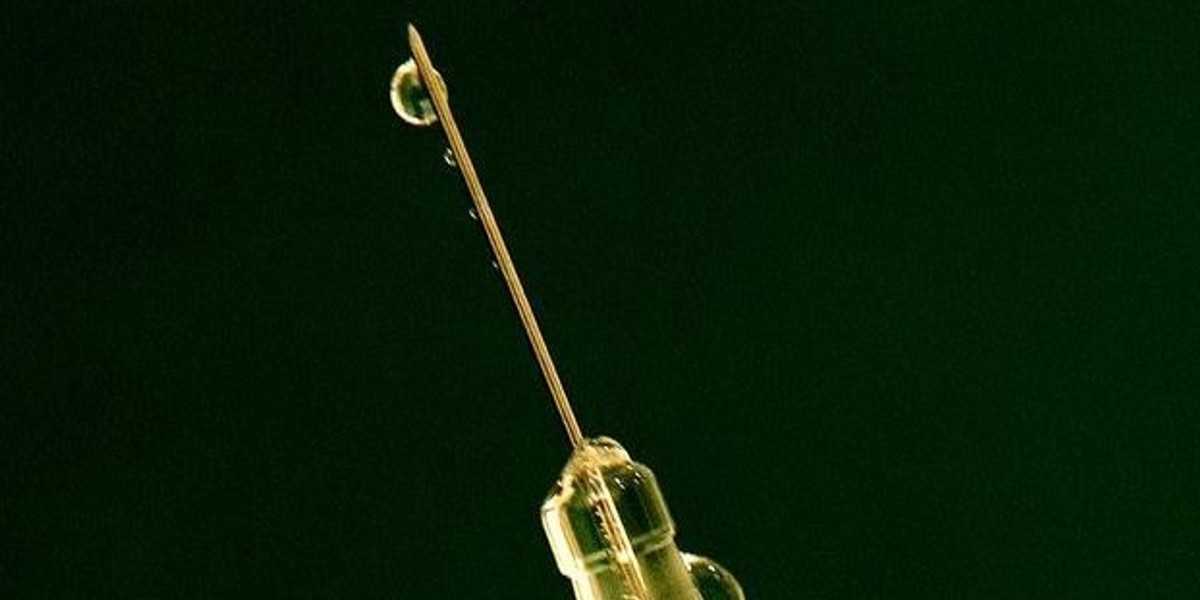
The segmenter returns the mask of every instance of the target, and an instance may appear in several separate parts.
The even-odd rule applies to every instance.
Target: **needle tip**
[[[419,33],[416,28],[412,23],[407,23],[407,33],[410,46],[415,46],[421,42],[421,38]]]

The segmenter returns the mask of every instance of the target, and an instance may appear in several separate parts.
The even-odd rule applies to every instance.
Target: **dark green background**
[[[1190,598],[1200,591],[1196,308],[1198,160],[1196,10],[1134,3],[875,3],[675,4],[598,0],[551,9],[528,2],[235,2],[20,8],[5,17],[6,119],[2,302],[0,596],[7,598],[571,598],[540,531],[537,509],[566,457],[565,441],[455,171],[443,163],[440,131],[406,127],[390,112],[386,82],[406,54],[403,23],[421,25],[586,430],[615,436],[658,474],[678,524],[680,547],[711,555],[738,574],[751,598]]]

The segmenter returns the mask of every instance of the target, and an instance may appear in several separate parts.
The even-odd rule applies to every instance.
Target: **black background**
[[[1198,592],[1196,301],[1198,156],[1196,10],[1131,3],[786,3],[662,5],[606,0],[553,8],[522,2],[229,2],[18,7],[6,17],[5,185],[3,234],[0,594],[7,598],[571,598],[540,531],[537,508],[566,457],[566,443],[455,171],[442,162],[441,131],[404,126],[390,110],[386,83],[406,52],[402,26],[417,22],[450,88],[451,100],[586,431],[614,436],[657,473],[678,523],[680,547],[713,556],[739,576],[751,598],[1189,598]]]

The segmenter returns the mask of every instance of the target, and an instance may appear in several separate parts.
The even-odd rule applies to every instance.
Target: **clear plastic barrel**
[[[645,466],[632,461],[626,451],[615,441],[607,438],[587,439],[569,458],[558,482],[542,506],[542,521],[559,569],[572,582],[577,600],[742,600],[744,596],[736,580],[726,571],[708,559],[681,553],[674,542],[675,527],[653,473]]]

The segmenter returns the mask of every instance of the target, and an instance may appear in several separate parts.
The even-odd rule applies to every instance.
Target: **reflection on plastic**
[[[644,465],[634,462],[618,443],[608,438],[589,438],[571,455],[558,482],[542,506],[542,521],[560,571],[571,580],[577,600],[742,600],[744,596],[736,580],[725,570],[706,558],[681,553],[674,542],[675,528],[653,473]]]

